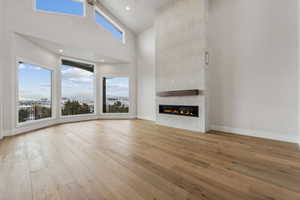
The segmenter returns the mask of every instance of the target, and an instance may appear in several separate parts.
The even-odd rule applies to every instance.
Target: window
[[[95,13],[96,17],[96,22],[104,28],[112,33],[113,36],[118,39],[123,41],[124,39],[124,33],[113,21],[103,14],[98,10],[96,9]]]
[[[110,77],[107,77],[103,78],[103,113],[128,113],[129,111],[129,79],[126,77],[116,77],[114,78]]]
[[[51,12],[62,13],[67,14],[80,16],[84,16],[85,14],[85,5],[83,1],[79,0],[36,0],[36,5],[35,5],[37,10]]]
[[[95,108],[94,107],[94,65],[88,64],[66,60],[62,60],[61,73],[61,90],[62,88],[61,95],[61,112],[63,116],[77,115],[90,114],[94,113]]]
[[[22,62],[18,62],[18,122],[21,123],[48,118],[51,118],[52,114],[52,71],[38,66]]]

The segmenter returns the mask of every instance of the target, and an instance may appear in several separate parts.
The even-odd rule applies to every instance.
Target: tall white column
[[[298,0],[298,142],[300,148],[300,3]]]
[[[3,75],[4,77],[3,68],[3,55],[4,45],[0,45],[0,139],[2,139],[3,135],[3,83]],[[4,30],[4,5],[3,1],[0,1],[0,44],[3,44]]]

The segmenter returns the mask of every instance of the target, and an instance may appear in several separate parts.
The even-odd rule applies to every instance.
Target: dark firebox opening
[[[195,117],[199,117],[199,107],[197,106],[190,106],[172,105],[159,105],[159,113],[162,114],[179,115],[184,116]]]

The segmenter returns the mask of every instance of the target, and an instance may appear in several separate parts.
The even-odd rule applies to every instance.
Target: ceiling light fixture
[[[61,49],[60,48],[59,53],[63,53],[63,50]]]
[[[105,62],[105,60],[103,59],[101,59],[100,62]]]
[[[131,9],[131,8],[128,4],[125,9],[128,11],[132,10]]]
[[[87,0],[87,3],[92,6],[95,6],[97,2],[97,0]]]

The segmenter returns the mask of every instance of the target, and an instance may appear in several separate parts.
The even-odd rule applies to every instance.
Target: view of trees
[[[129,111],[129,110],[128,106],[127,106],[123,104],[122,103],[121,101],[117,101],[112,105],[108,105],[108,112],[111,113],[128,113]]]
[[[25,122],[31,120],[37,120],[51,117],[51,108],[46,107],[39,105],[33,105],[30,107],[24,108],[20,108],[19,111],[19,123]]]
[[[48,118],[52,117],[51,108],[36,104],[35,104],[29,107],[23,107],[19,108],[19,123],[20,123],[32,120],[36,120]],[[62,111],[62,115],[66,116],[67,115],[68,115],[88,114],[93,112],[93,109],[90,108],[90,106],[84,103],[82,104],[77,101],[73,101],[67,100],[64,104]]]
[[[28,108],[21,108],[23,109],[19,109],[19,123],[27,121],[27,120],[29,117],[30,112]]]
[[[79,101],[73,101],[69,100],[65,102],[62,109],[62,115],[64,116],[71,115],[88,114],[93,112],[93,111],[90,107],[90,106],[84,103],[79,103]]]
[[[103,113],[129,113],[129,78],[127,77],[104,77],[103,80]]]
[[[52,115],[51,111],[52,109],[52,70],[38,66],[33,64],[25,63],[19,60],[18,65],[18,118],[19,116],[18,122],[20,123],[24,122],[37,120],[41,119],[50,118]]]

